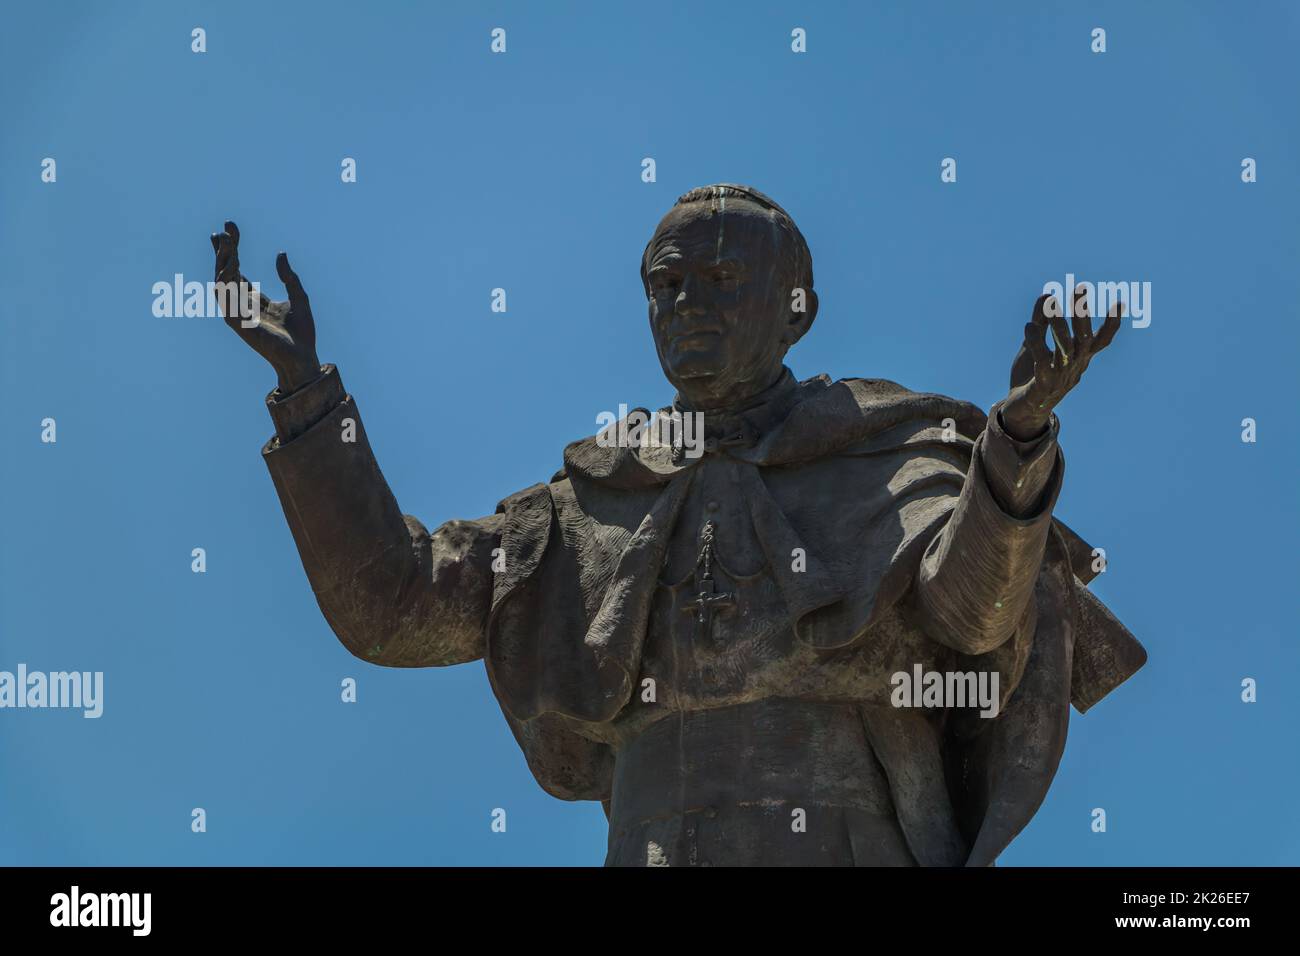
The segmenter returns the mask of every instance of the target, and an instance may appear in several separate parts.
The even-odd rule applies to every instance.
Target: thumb
[[[299,278],[291,267],[286,253],[282,251],[277,254],[276,265],[277,274],[285,286],[289,296],[291,307],[295,309],[308,307],[308,298]]]

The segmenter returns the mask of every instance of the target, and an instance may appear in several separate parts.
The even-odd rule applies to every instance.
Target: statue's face
[[[661,221],[650,246],[646,273],[650,323],[661,365],[668,379],[693,406],[704,408],[738,402],[772,384],[780,373],[785,352],[806,330],[815,314],[816,300],[809,289],[806,313],[792,313],[793,259],[786,234],[756,204],[738,199],[728,201],[720,215],[709,202],[695,202],[676,207]]]

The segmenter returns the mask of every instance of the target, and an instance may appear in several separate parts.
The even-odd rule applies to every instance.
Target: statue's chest
[[[767,554],[754,528],[748,497],[744,494],[739,470],[747,466],[722,458],[702,461],[678,516],[654,590],[643,657],[643,678],[653,679],[656,689],[681,706],[706,705],[762,698],[782,691],[782,670],[806,671],[809,661],[800,661],[782,593],[772,572],[771,561],[780,557]]]

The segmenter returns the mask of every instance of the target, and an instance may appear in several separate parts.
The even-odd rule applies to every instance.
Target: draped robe
[[[298,393],[268,398],[278,435],[263,451],[321,608],[340,640],[358,657],[391,666],[441,665],[482,658],[499,704],[539,785],[558,798],[600,800],[611,817],[610,862],[697,862],[697,830],[708,825],[686,792],[714,793],[741,805],[750,785],[767,805],[828,804],[851,862],[870,862],[896,831],[902,856],[921,865],[989,865],[1032,816],[1044,797],[1062,753],[1071,703],[1083,713],[1142,665],[1144,649],[1085,586],[1092,579],[1090,547],[1051,514],[1064,466],[1052,435],[1033,465],[1009,461],[1011,441],[975,405],[874,379],[783,381],[776,397],[738,424],[757,423],[740,441],[713,441],[700,459],[676,457],[666,448],[608,447],[593,437],[571,444],[552,480],[511,495],[486,519],[448,522],[431,534],[416,519],[401,515],[370,450],[355,404],[329,366],[324,377]],[[780,759],[758,784],[741,757],[714,753],[724,785],[707,787],[710,768],[668,751],[710,727],[745,737],[794,723],[825,755],[823,767],[783,779]],[[1001,695],[997,717],[985,720],[971,710],[898,708],[890,703],[891,676],[919,665],[925,670],[998,673]],[[698,528],[716,518],[720,575],[738,600],[713,621],[721,644],[696,647],[682,603],[690,594]],[[986,650],[979,639],[1003,604],[989,599],[986,615],[959,614],[948,598],[1009,567],[1032,593],[1007,637]],[[1007,515],[991,491],[989,471],[1037,468],[1044,499],[1030,519]],[[853,794],[855,775],[875,768],[894,829],[882,828],[880,794]],[[775,834],[765,819],[732,824],[729,833],[750,841]],[[772,859],[715,845],[721,863]],[[951,524],[967,528],[955,554],[943,531]],[[661,793],[664,773],[674,776],[672,801]],[[354,425],[355,442],[338,438],[347,421]],[[944,575],[944,589],[920,585]]]

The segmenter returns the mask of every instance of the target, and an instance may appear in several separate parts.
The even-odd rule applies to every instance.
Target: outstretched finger
[[[1050,316],[1050,325],[1053,335],[1056,353],[1061,361],[1057,364],[1062,367],[1068,363],[1072,353],[1072,343],[1064,317],[1058,314]]]
[[[1092,320],[1087,290],[1082,284],[1075,288],[1072,323],[1073,339],[1079,351],[1086,353],[1092,336]]]
[[[1051,366],[1051,355],[1046,342],[1046,325],[1031,321],[1024,326],[1024,345],[1033,360],[1035,373],[1040,375]],[[1029,380],[1026,375],[1024,381]]]
[[[1035,303],[1030,323],[1040,326],[1045,330],[1048,326],[1049,316],[1059,314],[1059,305],[1052,294],[1048,293],[1039,296]]]
[[[217,282],[228,282],[238,280],[239,266],[235,245],[228,233],[221,233],[215,240],[217,251],[215,267],[215,277]]]
[[[290,306],[295,310],[308,308],[308,298],[299,278],[290,265],[287,254],[282,251],[277,255],[276,264],[277,274],[288,291]]]
[[[1121,326],[1124,309],[1123,303],[1117,303],[1112,306],[1109,315],[1093,341],[1092,350],[1094,354],[1108,346]]]

